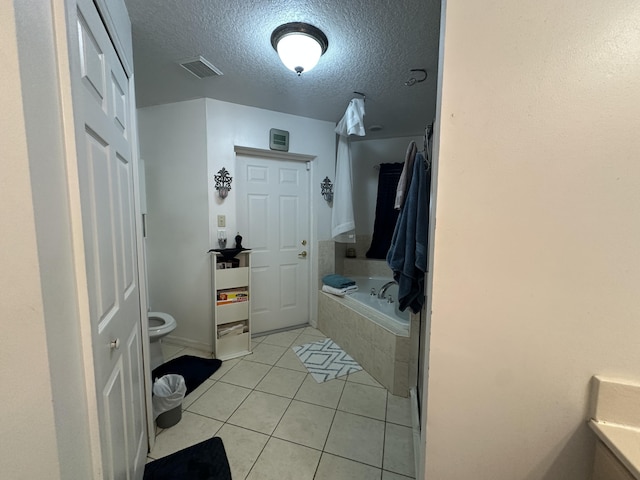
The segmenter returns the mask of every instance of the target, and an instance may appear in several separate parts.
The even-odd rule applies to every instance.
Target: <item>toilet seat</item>
[[[149,325],[148,330],[150,336],[163,336],[169,333],[176,328],[176,322],[174,318],[169,314],[162,312],[148,312]],[[151,320],[155,318],[155,321]]]

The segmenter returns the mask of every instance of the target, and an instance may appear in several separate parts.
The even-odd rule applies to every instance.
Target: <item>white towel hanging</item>
[[[344,115],[334,131],[339,135],[338,144],[335,179],[334,184],[334,193],[332,215],[332,236],[335,241],[346,243],[355,243],[355,225],[352,192],[352,170],[349,139],[349,135],[365,136],[365,131],[363,118],[365,113],[364,99],[354,98],[350,102]]]

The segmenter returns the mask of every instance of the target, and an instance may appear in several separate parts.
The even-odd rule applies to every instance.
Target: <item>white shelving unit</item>
[[[251,354],[251,335],[250,304],[251,300],[250,287],[250,251],[246,250],[237,254],[232,260],[226,260],[219,252],[212,252],[213,306],[214,354],[216,359],[225,360],[245,355]]]

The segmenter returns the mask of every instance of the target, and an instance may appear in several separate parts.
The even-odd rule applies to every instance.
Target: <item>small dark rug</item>
[[[229,463],[222,440],[217,436],[146,464],[143,479],[148,480],[232,480]]]
[[[173,359],[155,368],[152,372],[152,379],[154,380],[168,374],[177,374],[184,377],[187,389],[185,394],[187,395],[199,386],[214,373],[218,370],[222,363],[220,359],[210,359],[187,355],[184,355]]]

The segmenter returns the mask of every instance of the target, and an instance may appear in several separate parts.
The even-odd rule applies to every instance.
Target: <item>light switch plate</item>
[[[226,219],[225,215],[218,215],[217,218],[217,223],[218,227],[225,227],[226,225]]]

